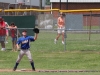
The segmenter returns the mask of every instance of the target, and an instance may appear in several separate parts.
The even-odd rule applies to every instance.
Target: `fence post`
[[[91,33],[91,28],[92,16],[92,10],[90,13],[90,22],[89,33],[89,39],[90,41]]]
[[[67,46],[66,39],[67,37],[66,33],[67,29],[66,31],[66,26],[64,30],[65,31],[64,36],[64,44],[65,42],[64,47],[64,51],[66,51],[66,44]]]
[[[18,28],[17,30],[17,42],[18,40]]]

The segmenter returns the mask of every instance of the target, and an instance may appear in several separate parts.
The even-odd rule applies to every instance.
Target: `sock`
[[[18,68],[17,67],[19,64],[20,63],[16,63],[14,67],[14,68]]]
[[[32,69],[36,68],[34,66],[34,62],[31,62]]]

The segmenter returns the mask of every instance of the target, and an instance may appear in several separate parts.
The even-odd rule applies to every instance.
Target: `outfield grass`
[[[54,38],[56,37],[56,33],[50,32],[41,32],[39,35],[38,40],[32,43],[31,44],[31,48],[32,56],[34,60],[36,69],[39,70],[100,70],[100,45],[99,39],[100,41],[100,35],[98,34],[92,34],[91,36],[91,40],[88,40],[88,34],[67,34],[67,39],[66,41],[67,45],[66,44],[67,49],[65,51],[64,49],[64,45],[61,44],[61,37],[58,41],[57,44],[54,44]],[[11,42],[10,37],[7,45],[6,43],[7,52],[6,50],[5,52],[0,51],[0,69],[13,69],[13,67],[17,58],[19,52],[12,52],[11,49]],[[63,73],[36,73],[34,72],[34,74],[41,75],[39,74],[46,75],[64,75],[96,75],[100,74],[99,72],[95,73]],[[26,56],[24,56],[18,67],[18,69],[31,69],[31,67],[28,60]],[[12,75],[29,75],[33,74],[33,73],[27,74],[29,73],[23,73],[25,72],[20,73],[16,72],[12,72]],[[11,73],[0,73],[3,75],[11,75]]]

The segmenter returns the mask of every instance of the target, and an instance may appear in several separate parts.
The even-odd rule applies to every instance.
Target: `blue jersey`
[[[18,45],[21,44],[21,49],[29,49],[30,47],[29,41],[30,42],[31,41],[35,41],[34,38],[35,37],[27,36],[25,37],[20,37],[17,42]]]

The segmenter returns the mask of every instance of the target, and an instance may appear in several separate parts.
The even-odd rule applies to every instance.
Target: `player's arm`
[[[19,38],[16,44],[17,50],[21,49],[20,48],[19,44],[21,43],[20,39]]]
[[[17,29],[17,26],[14,27],[10,26],[7,28],[12,29]]]
[[[6,25],[6,29],[9,29],[9,26],[7,22]]]
[[[8,26],[7,28],[12,29],[12,26]]]
[[[9,30],[13,28],[10,26],[7,27]]]
[[[34,40],[37,40],[38,34],[36,32],[35,35]]]
[[[5,21],[6,27],[9,27],[9,24],[6,22]]]
[[[16,27],[12,27],[15,29],[17,29],[17,26],[14,26]]]
[[[20,48],[19,44],[16,44],[17,50],[21,49]]]
[[[11,26],[6,27],[9,28],[11,28]]]
[[[30,35],[30,41],[34,41],[37,40],[38,34],[36,32],[34,37],[31,37]]]

